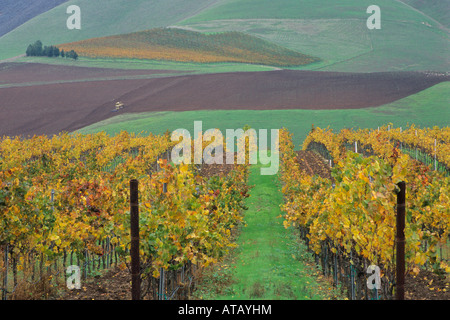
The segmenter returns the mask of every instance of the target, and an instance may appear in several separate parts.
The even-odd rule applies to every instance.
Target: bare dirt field
[[[250,110],[289,109],[349,109],[373,107],[392,102],[418,92],[441,82],[450,80],[449,76],[411,72],[392,72],[367,74],[284,70],[261,72],[243,72],[162,77],[150,79],[106,80],[88,80],[93,79],[130,75],[145,75],[162,72],[147,70],[125,70],[97,69],[13,63],[15,64],[0,64],[0,85],[11,85],[0,89],[0,135],[15,135],[54,134],[64,131],[70,132],[119,114],[113,111],[116,102],[121,101],[126,106],[119,112],[176,111],[227,109],[231,110],[244,109]],[[54,83],[29,85],[33,81],[52,81]],[[82,79],[74,82],[66,81]]]
[[[9,63],[0,63],[0,85],[35,83],[40,82],[48,82],[69,81],[82,80],[127,77],[169,73],[174,73],[177,71],[159,70],[135,70],[115,69],[101,68],[75,67],[60,65],[50,65],[35,63],[19,63],[9,62]]]

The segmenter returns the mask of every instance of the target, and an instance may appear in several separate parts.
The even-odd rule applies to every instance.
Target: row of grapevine
[[[129,230],[129,181],[133,178],[140,180],[140,234],[143,239],[140,250],[144,268],[143,272],[150,278],[159,276],[160,270],[174,270],[188,264],[205,266],[215,261],[232,246],[231,231],[241,218],[242,202],[246,195],[246,166],[235,166],[233,171],[226,177],[205,179],[194,174],[196,166],[190,165],[175,166],[168,164],[167,157],[170,147],[174,145],[169,136],[139,135],[123,132],[112,138],[103,133],[90,135],[62,134],[51,138],[35,136],[31,139],[5,138],[0,142],[0,245],[2,252],[14,262],[14,273],[33,274],[37,263],[41,269],[49,267],[66,258],[69,252],[79,259],[85,259],[87,254],[102,257],[105,253],[105,241],[123,263],[128,264]],[[0,271],[7,270],[7,259],[0,261]],[[163,191],[163,185],[168,189]]]
[[[430,128],[416,128],[413,124],[406,129],[400,128],[394,128],[390,125],[377,128],[376,130],[370,129],[360,129],[356,130],[344,129],[338,134],[335,135],[331,130],[323,130],[318,127],[317,134],[326,134],[330,136],[327,140],[329,151],[334,152],[333,156],[339,158],[341,153],[348,149],[354,149],[354,143],[357,142],[357,149],[367,154],[380,156],[391,155],[394,148],[407,151],[413,159],[420,160],[421,155],[425,155],[433,161],[421,161],[437,170],[438,166],[445,172],[450,173],[450,127],[440,128],[436,127]],[[307,146],[314,137],[314,130],[311,135],[305,140],[304,145]]]
[[[280,135],[281,173],[285,203],[282,208],[285,213],[286,226],[298,226],[307,239],[309,247],[318,254],[325,252],[346,260],[353,275],[355,270],[359,270],[359,274],[364,274],[370,264],[381,267],[383,288],[381,293],[384,298],[391,298],[394,290],[395,258],[395,214],[397,183],[404,180],[407,186],[406,261],[408,272],[418,273],[420,267],[426,265],[438,270],[450,271],[449,263],[438,256],[439,248],[446,245],[449,238],[450,222],[450,179],[439,172],[432,171],[403,154],[390,143],[388,137],[359,131],[343,130],[338,134],[315,127],[303,143],[303,149],[320,144],[332,157],[334,166],[332,170],[333,181],[315,176],[310,176],[300,170],[296,161],[292,136],[284,129]],[[345,144],[349,141],[364,141],[364,146],[377,156],[366,156],[347,150]],[[361,295],[366,287],[364,283]]]

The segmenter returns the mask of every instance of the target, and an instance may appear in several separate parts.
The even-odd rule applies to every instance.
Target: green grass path
[[[233,283],[224,296],[220,295],[213,298],[217,300],[224,299],[272,299],[293,300],[313,299],[317,300],[326,299],[332,293],[329,287],[318,282],[319,275],[309,264],[311,257],[292,230],[284,228],[279,205],[283,202],[283,197],[280,190],[277,176],[260,176],[260,165],[254,165],[251,169],[249,184],[254,186],[246,203],[249,208],[245,214],[245,225],[242,229],[237,240],[239,246],[235,253],[234,261],[230,266],[233,271]]]

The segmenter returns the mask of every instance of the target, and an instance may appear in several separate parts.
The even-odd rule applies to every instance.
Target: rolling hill
[[[290,50],[253,36],[238,32],[207,34],[175,28],[159,28],[122,35],[97,38],[66,44],[58,46],[66,51],[74,50],[82,56],[93,57],[108,57],[134,59],[144,59],[204,63],[231,62],[269,65],[278,67],[303,65],[318,61],[318,59]]]
[[[32,19],[0,38],[0,60],[23,54],[28,44],[40,40],[48,45],[72,42],[97,37],[101,37],[140,31],[157,27],[162,27],[174,24],[195,14],[218,1],[204,0],[192,0],[188,1],[178,0],[151,1],[145,0],[135,0],[131,1],[115,0],[102,1],[80,0],[76,1],[71,0],[62,5],[58,6]],[[66,8],[70,5],[78,5],[81,10],[81,30],[69,30],[66,26],[66,22],[69,16],[66,12]]]
[[[400,1],[422,12],[428,16],[432,18],[444,26],[444,27],[449,28],[450,26],[450,0],[402,0]]]
[[[313,65],[314,69],[337,71],[373,72],[392,70],[435,70],[446,71],[450,70],[450,39],[448,30],[443,30],[439,23],[419,10],[399,1],[380,0],[376,2],[381,8],[382,30],[369,30],[366,25],[366,21],[369,16],[365,10],[374,2],[369,0],[345,0],[337,2],[332,0],[306,0],[302,1],[288,0],[273,1],[267,0],[229,0],[210,8],[178,24],[193,30],[208,32],[220,30],[247,32],[294,50],[299,50],[306,54],[320,57],[324,62],[320,65]],[[435,11],[449,12],[444,10],[444,5],[440,5]],[[436,2],[432,0],[421,1],[426,4]],[[424,10],[432,10],[424,4]]]
[[[95,38],[136,32],[158,27],[176,26],[195,31],[209,33],[231,31],[243,32],[263,39],[295,51],[320,58],[323,62],[299,68],[315,70],[360,72],[399,71],[450,71],[450,32],[443,26],[448,25],[447,0],[406,0],[402,1],[380,0],[376,3],[381,7],[382,30],[369,30],[366,25],[368,6],[374,3],[370,0],[342,0],[337,3],[333,0],[218,0],[214,1],[202,0],[185,1],[179,0],[151,1],[138,0],[130,2],[115,0],[108,1],[108,6],[96,1],[81,0],[68,2],[34,18],[0,38],[0,60],[24,53],[27,45],[38,39],[49,45],[65,43]],[[80,6],[82,11],[82,30],[68,30],[65,26],[67,15],[64,8],[72,3]]]

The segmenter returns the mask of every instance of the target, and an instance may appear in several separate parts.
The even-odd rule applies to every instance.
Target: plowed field
[[[412,72],[391,72],[367,74],[284,70],[261,72],[243,72],[193,75],[165,76],[149,79],[134,79],[118,80],[122,77],[144,76],[163,72],[147,70],[130,70],[96,69],[73,67],[59,67],[31,64],[5,64],[0,64],[0,135],[15,135],[54,134],[64,131],[73,131],[124,112],[207,110],[229,109],[235,110],[308,109],[314,110],[325,109],[353,109],[379,106],[405,97],[423,90],[443,81],[450,80],[450,76]],[[126,107],[117,112],[112,112],[117,101],[122,101]]]

